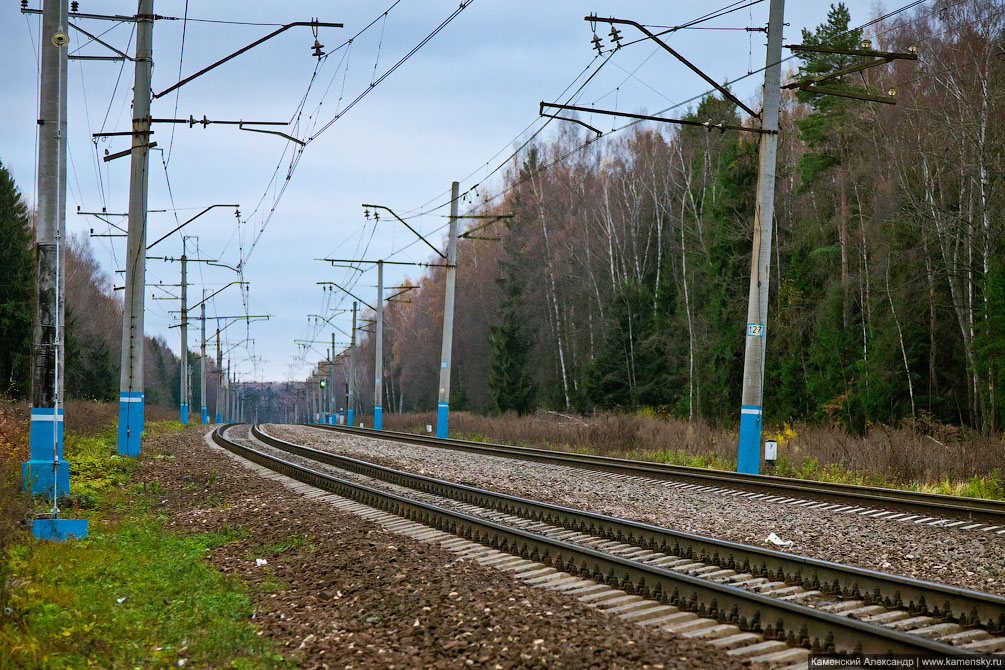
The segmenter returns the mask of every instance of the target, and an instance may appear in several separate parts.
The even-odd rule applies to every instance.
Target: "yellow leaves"
[[[782,427],[775,433],[766,435],[766,440],[773,440],[777,442],[779,447],[780,448],[794,441],[798,438],[798,434],[789,422],[783,422]]]

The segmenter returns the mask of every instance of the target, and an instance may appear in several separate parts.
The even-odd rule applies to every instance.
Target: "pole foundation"
[[[760,456],[761,407],[746,405],[742,405],[741,410],[740,428],[738,446],[737,472],[748,474],[759,474]]]
[[[352,427],[353,423],[353,411],[354,410],[351,409],[347,410],[347,425]]]
[[[374,407],[374,430],[381,430],[382,422],[382,408],[379,404]]]
[[[436,436],[439,438],[446,438],[448,435],[448,417],[449,403],[445,402],[439,402],[437,409]]]
[[[118,446],[117,450],[119,454],[132,457],[138,457],[140,452],[141,436],[144,426],[144,394],[136,392],[120,393],[119,408],[118,439]]]
[[[69,480],[68,463],[63,458],[63,410],[59,409],[54,422],[54,408],[32,408],[29,438],[30,455],[28,461],[22,463],[22,487],[34,494],[45,494],[52,496],[54,482],[53,463],[53,446],[55,438],[57,459],[55,477],[56,497],[69,493]]]
[[[200,413],[200,418],[201,424],[205,425],[205,424],[209,423],[208,417],[207,406],[201,406]]]
[[[60,518],[56,519],[33,519],[31,531],[32,535],[40,540],[62,541],[87,537],[88,533],[88,519],[73,519]]]
[[[188,403],[180,403],[180,422],[184,425],[188,424]]]

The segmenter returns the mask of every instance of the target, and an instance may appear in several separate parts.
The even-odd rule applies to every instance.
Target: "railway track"
[[[734,633],[727,637],[750,636],[770,643],[843,653],[870,652],[926,653],[941,656],[967,656],[982,648],[1005,648],[1005,641],[995,633],[1005,621],[1005,599],[993,596],[710,539],[453,484],[322,452],[276,439],[255,428],[254,438],[301,458],[310,458],[347,471],[459,503],[462,507],[433,504],[327,474],[226,439],[220,428],[213,437],[217,444],[260,465],[310,485],[513,554],[520,563],[544,564],[560,583],[590,584],[579,588],[602,589],[596,596],[613,605],[626,599],[630,615],[652,600],[652,611],[674,610],[665,616],[697,634]],[[973,650],[926,637],[940,637],[975,646]],[[814,609],[798,601],[811,599],[830,602]]]
[[[987,531],[1005,534],[1005,501],[970,498],[901,490],[732,472],[599,456],[568,453],[535,448],[497,444],[343,426],[312,424],[314,428],[400,442],[592,470],[619,475],[678,482],[692,488],[746,493],[772,502],[802,504],[821,503],[821,507],[842,512],[859,513],[886,519]]]

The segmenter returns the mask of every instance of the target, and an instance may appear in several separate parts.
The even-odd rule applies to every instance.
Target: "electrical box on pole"
[[[745,349],[737,462],[737,472],[758,474],[761,455],[761,426],[763,395],[764,357],[766,349],[766,334],[774,191],[781,76],[781,55],[784,12],[784,0],[771,0],[767,34],[767,48],[761,126],[764,131],[760,136],[758,177],[747,316],[745,330]]]

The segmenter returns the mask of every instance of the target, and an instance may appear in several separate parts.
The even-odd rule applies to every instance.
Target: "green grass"
[[[26,536],[12,548],[10,563],[12,581],[11,616],[0,616],[0,669],[146,668],[189,667],[256,669],[294,666],[296,662],[281,655],[278,646],[261,638],[251,622],[253,608],[249,588],[237,578],[220,574],[205,559],[211,549],[248,537],[247,531],[226,528],[215,533],[181,534],[165,526],[169,518],[159,511],[158,483],[130,484],[135,462],[115,455],[115,436],[108,432],[90,438],[67,438],[64,452],[71,465],[71,484],[75,496],[89,496],[89,537],[64,543],[38,542]],[[173,421],[147,425],[159,431],[175,430]]]

